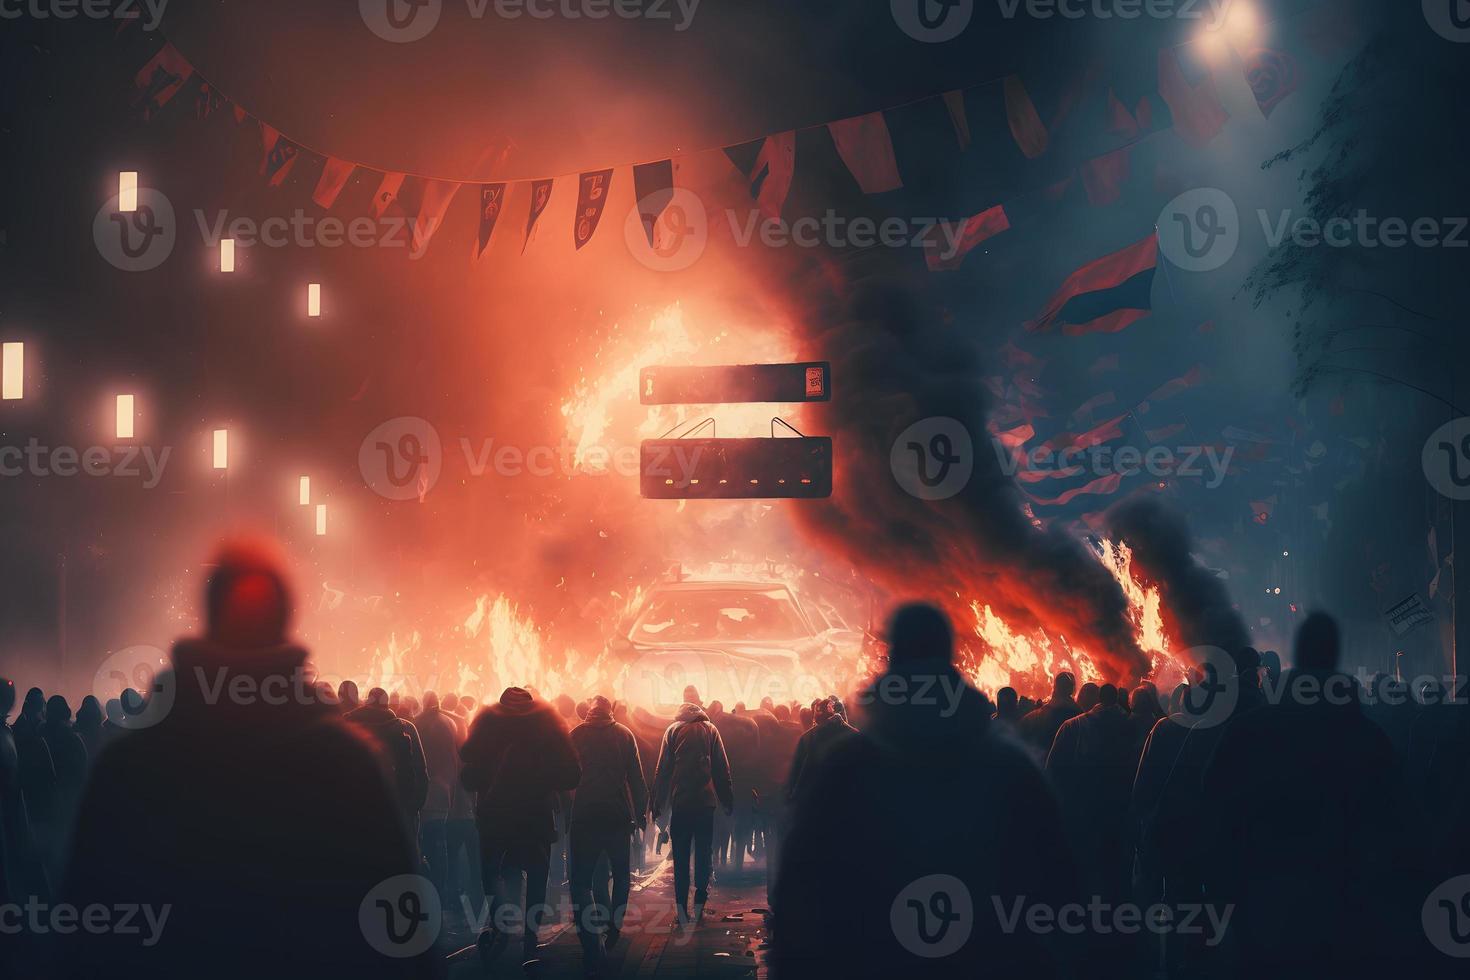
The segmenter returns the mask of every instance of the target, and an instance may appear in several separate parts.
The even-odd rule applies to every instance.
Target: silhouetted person
[[[104,748],[127,730],[124,724],[125,718],[121,698],[112,698],[107,700],[104,707],[105,719],[102,724],[102,747]],[[95,762],[95,757],[91,760]]]
[[[345,715],[359,708],[362,704],[359,689],[356,683],[350,680],[343,680],[338,687],[338,710]]]
[[[605,950],[617,945],[631,887],[631,840],[634,827],[643,822],[649,804],[637,742],[631,730],[614,720],[612,702],[599,694],[590,700],[586,717],[569,735],[579,761],[580,775],[570,816],[569,883],[573,904],[574,923],[582,943],[587,971],[593,974],[601,967]],[[610,892],[603,893],[593,885],[598,861],[606,859],[610,872]]]
[[[732,863],[737,873],[743,869],[745,856],[751,842],[754,825],[756,778],[760,763],[760,734],[757,725],[743,712],[727,713],[717,700],[710,705],[709,715],[711,722],[719,732],[726,749],[731,775],[734,813],[724,821],[718,813],[715,845],[716,867],[722,867]],[[723,823],[728,829],[728,834],[721,838],[718,828]]]
[[[1117,688],[1109,683],[1098,688],[1098,702],[1093,708],[1066,721],[1058,731],[1045,765],[1056,787],[1069,837],[1083,872],[1083,892],[1116,902],[1125,899],[1132,854],[1133,836],[1129,829],[1129,801],[1140,752],[1129,717],[1119,708]]]
[[[429,788],[429,776],[419,733],[411,721],[398,716],[391,708],[389,695],[381,688],[372,688],[364,704],[346,715],[346,721],[360,727],[378,747],[381,761],[385,767],[390,786],[394,789],[406,831],[417,846],[419,814],[426,801]]]
[[[1050,750],[1057,731],[1064,722],[1080,713],[1081,709],[1073,696],[1076,690],[1076,681],[1071,673],[1063,671],[1054,677],[1052,695],[1043,705],[1025,716],[1021,723],[1021,731],[1024,738],[1041,751],[1043,759]]]
[[[804,787],[810,785],[817,769],[830,751],[857,732],[846,720],[843,703],[836,696],[820,701],[815,709],[813,726],[801,736],[795,749],[785,788],[785,800],[788,806],[793,805],[798,799]]]
[[[428,864],[430,877],[444,900],[450,900],[447,826],[454,794],[459,782],[459,735],[455,721],[441,710],[438,695],[432,691],[425,694],[423,710],[414,719],[427,771],[427,790],[420,816],[420,840],[423,853]]]
[[[1145,682],[1134,689],[1131,698],[1131,709],[1129,715],[1129,722],[1135,745],[1135,757],[1140,757],[1144,746],[1154,726],[1164,715],[1156,686],[1150,682]]]
[[[1087,682],[1082,685],[1077,694],[1077,705],[1080,712],[1084,713],[1089,711],[1099,703],[1100,695],[1100,686],[1093,682]]]
[[[1023,716],[1017,691],[1013,687],[1001,687],[997,692],[996,703],[996,709],[993,719],[1008,726],[1013,730],[1017,730]]]
[[[60,945],[59,976],[223,976],[244,978],[341,975],[430,976],[438,974],[438,957],[391,958],[372,944],[413,941],[420,923],[360,917],[404,907],[395,893],[374,912],[373,891],[388,880],[417,872],[413,852],[373,749],[359,733],[314,701],[287,694],[306,660],[306,652],[288,641],[292,602],[278,561],[259,545],[237,544],[221,549],[207,582],[204,639],[178,641],[172,652],[172,672],[161,677],[155,697],[172,696],[132,717],[139,727],[108,745],[92,770],[78,818],[63,900],[74,906],[141,907],[136,932],[80,930]]]
[[[71,709],[62,695],[53,695],[47,701],[45,720],[40,729],[41,737],[49,750],[56,775],[54,806],[46,856],[54,880],[60,878],[65,857],[65,850],[80,801],[87,774],[88,762],[85,745],[73,729]]]
[[[103,709],[98,699],[92,695],[86,695],[77,709],[73,728],[85,747],[89,763],[100,754],[103,738]]]
[[[534,958],[539,923],[545,904],[551,845],[558,839],[553,819],[557,795],[575,788],[581,772],[563,720],[553,706],[534,699],[526,689],[511,687],[475,718],[461,751],[463,788],[478,793],[477,814],[484,888],[489,900],[490,921],[478,941],[483,962],[492,963],[508,944],[524,876],[525,897],[520,924],[523,953],[526,959]]]
[[[890,620],[888,670],[857,698],[868,706],[863,729],[831,750],[796,804],[773,900],[771,970],[778,978],[1052,976],[1057,968],[1049,949],[1052,938],[1024,928],[1004,930],[992,902],[1010,911],[1019,902],[1057,907],[1073,898],[1072,874],[1057,806],[1043,776],[1023,749],[993,732],[988,705],[953,667],[953,633],[945,615],[930,605],[901,607]],[[944,957],[923,955],[947,940],[962,915],[971,929],[967,941]],[[955,697],[933,696],[938,682]]]
[[[17,751],[20,784],[36,849],[47,871],[47,880],[56,885],[57,855],[65,847],[62,839],[63,815],[62,787],[50,748],[44,736],[45,696],[40,688],[31,688],[27,692],[19,714],[12,728]]]
[[[12,902],[22,904],[28,896],[49,897],[47,879],[33,835],[21,784],[20,762],[15,739],[9,723],[9,717],[15,705],[16,693],[13,682],[0,678],[0,907]]]
[[[1230,930],[1241,976],[1390,976],[1409,932],[1418,932],[1418,897],[1402,902],[1397,892],[1403,883],[1390,858],[1402,827],[1397,810],[1401,796],[1400,775],[1388,738],[1362,714],[1356,681],[1337,671],[1341,643],[1336,622],[1323,613],[1311,613],[1297,630],[1294,670],[1284,677],[1286,695],[1280,704],[1243,714],[1227,726],[1204,776],[1206,806],[1213,819],[1208,888],[1214,900],[1236,906]]]
[[[656,820],[661,812],[668,812],[676,908],[681,923],[689,920],[690,860],[694,866],[694,899],[698,916],[707,902],[712,857],[714,812],[717,804],[731,816],[734,804],[728,757],[721,736],[704,711],[693,702],[683,704],[662,739],[653,786],[651,813]]]

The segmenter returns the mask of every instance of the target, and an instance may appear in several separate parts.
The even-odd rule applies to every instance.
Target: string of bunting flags
[[[1061,165],[1062,181],[1047,185],[1050,192],[1079,177],[1090,204],[1101,206],[1116,200],[1129,173],[1130,150],[1143,137],[1169,129],[1195,147],[1212,141],[1230,118],[1216,90],[1216,66],[1229,63],[1242,72],[1264,117],[1300,86],[1300,48],[1323,54],[1353,41],[1348,19],[1326,2],[1274,26],[1273,48],[1234,45],[1211,56],[1208,37],[1159,51],[1156,72],[1142,92],[1117,79],[1106,81],[1094,65],[1067,72],[1051,70],[1028,81],[1016,73],[862,115],[763,136],[743,143],[628,165],[649,246],[654,246],[657,221],[673,197],[676,160],[699,153],[721,152],[740,170],[762,215],[780,219],[796,177],[798,137],[823,129],[856,186],[866,196],[903,191],[908,170],[916,187],[932,156],[906,144],[918,142],[909,119],[928,122],[935,106],[948,118],[958,156],[982,153],[1014,156],[1019,164],[1081,160],[1080,166]],[[418,218],[411,224],[414,249],[425,249],[463,186],[475,188],[479,219],[473,255],[483,257],[504,214],[512,182],[530,187],[521,251],[525,252],[552,197],[568,178],[576,181],[573,244],[580,251],[598,229],[619,166],[517,181],[440,176],[382,169],[314,148],[247,110],[206,77],[166,38],[133,78],[132,104],[148,121],[187,90],[199,120],[229,109],[238,125],[255,124],[260,134],[259,175],[277,189],[301,166],[319,166],[310,199],[330,211],[358,171],[377,184],[369,205],[376,219],[393,209]],[[993,203],[945,230],[957,244],[950,255],[925,249],[931,271],[956,269],[976,246],[1011,227],[1012,213]],[[1047,310],[1033,327],[1044,329],[1062,310]],[[493,171],[504,163],[504,152],[487,162]],[[1126,313],[1103,329],[1126,327]]]

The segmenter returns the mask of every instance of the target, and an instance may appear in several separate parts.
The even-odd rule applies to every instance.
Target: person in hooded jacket
[[[82,701],[76,712],[74,730],[83,743],[87,753],[89,764],[100,754],[103,737],[103,710],[100,701],[93,695],[87,695]]]
[[[557,795],[574,789],[580,779],[580,768],[565,725],[554,707],[536,699],[525,689],[511,686],[503,692],[499,701],[479,712],[460,751],[462,763],[461,786],[478,794],[477,816],[484,887],[489,901],[490,922],[477,940],[482,960],[488,967],[507,946],[524,875],[525,898],[521,916],[522,950],[526,959],[534,959],[540,918],[544,912],[552,845],[558,838],[553,819]]]
[[[288,640],[292,600],[279,560],[267,546],[246,542],[223,546],[207,582],[205,637],[178,641],[150,702],[133,720],[137,726],[107,746],[92,768],[77,819],[62,900],[74,909],[134,907],[133,929],[79,929],[57,945],[56,977],[310,977],[329,976],[438,977],[443,956],[409,947],[438,924],[384,915],[403,907],[403,892],[385,893],[417,872],[416,860],[372,744],[313,698],[271,695],[302,678],[307,653]]]
[[[50,844],[47,859],[54,876],[59,879],[66,845],[86,778],[88,763],[87,753],[83,742],[73,729],[71,709],[63,695],[53,695],[48,699],[45,719],[40,728],[40,733],[50,753],[56,773],[55,807],[49,834]]]
[[[715,804],[722,806],[727,816],[733,814],[734,802],[728,757],[721,736],[702,707],[688,701],[682,705],[662,739],[656,771],[651,813],[655,820],[666,808],[669,812],[669,830],[677,915],[682,923],[689,922],[690,863],[693,859],[696,917],[701,917],[707,900],[711,870]]]
[[[785,799],[788,807],[796,802],[804,786],[810,784],[816,768],[832,748],[857,732],[848,722],[842,701],[834,696],[819,701],[814,711],[814,726],[802,735],[797,745],[785,789]]]
[[[852,978],[1021,976],[1043,978],[1065,973],[1072,963],[1065,934],[1006,927],[1006,920],[1035,906],[1056,910],[1078,898],[1057,803],[1028,751],[994,729],[989,702],[967,685],[953,665],[954,641],[949,619],[935,607],[918,604],[901,607],[890,620],[887,669],[858,699],[867,709],[862,730],[833,746],[795,802],[773,900],[769,966],[773,978],[843,977]],[[956,698],[926,696],[938,681]]]
[[[711,722],[719,732],[726,747],[731,773],[735,810],[733,817],[723,823],[728,827],[728,836],[720,836],[717,823],[715,854],[717,870],[732,864],[736,873],[741,871],[753,837],[755,810],[755,779],[760,763],[760,734],[756,723],[743,711],[739,714],[725,710],[721,702],[713,700],[708,711]]]
[[[422,742],[416,726],[406,718],[400,717],[392,709],[388,695],[383,688],[372,688],[364,704],[346,715],[347,721],[360,727],[379,747],[381,759],[386,768],[390,783],[396,790],[402,818],[412,841],[418,843],[420,813],[426,802],[429,790],[429,775]]]
[[[421,814],[420,842],[429,870],[429,876],[444,899],[449,900],[449,858],[447,827],[453,798],[458,782],[459,760],[458,756],[459,738],[455,721],[441,710],[439,696],[432,691],[425,693],[423,709],[414,719],[424,755],[428,781],[426,797]]]
[[[614,720],[612,701],[598,694],[589,701],[585,719],[569,734],[579,762],[580,774],[571,809],[569,833],[569,879],[575,925],[582,942],[588,973],[595,973],[601,967],[604,951],[618,943],[631,887],[630,860],[633,828],[642,822],[647,811],[647,793],[637,741],[631,730]],[[610,868],[610,893],[594,893],[595,869],[604,856]]]

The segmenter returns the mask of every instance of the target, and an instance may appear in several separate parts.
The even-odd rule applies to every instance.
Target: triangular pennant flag
[[[262,122],[261,128],[263,155],[259,173],[267,178],[268,186],[279,187],[285,180],[299,156],[299,148],[289,140],[282,137],[278,130]]]
[[[244,108],[238,105],[233,105],[233,113],[235,121],[237,125],[242,124],[246,119],[248,114]]]
[[[751,194],[757,201],[761,212],[770,218],[779,218],[786,199],[789,193],[794,175],[795,131],[769,135],[763,143],[752,170],[749,174]]]
[[[636,205],[643,228],[651,248],[655,246],[655,229],[658,219],[673,198],[673,165],[670,159],[648,164],[636,165],[633,170]]]
[[[432,237],[441,225],[445,214],[451,201],[462,185],[458,182],[434,180],[426,180],[416,220],[412,228],[412,246],[414,255],[421,255]]]
[[[194,69],[170,43],[166,43],[159,51],[135,76],[134,85],[133,104],[141,109],[145,119],[151,118],[153,114],[170,100],[193,74]]]
[[[969,147],[972,141],[963,90],[955,90],[943,93],[943,98],[953,126],[959,146],[963,150]]]
[[[984,241],[1010,228],[1009,220],[1003,206],[998,205],[967,219],[960,225],[945,221],[938,222],[926,233],[924,245],[926,263],[930,271],[944,271],[958,268],[968,253]]]
[[[1035,159],[1046,151],[1049,141],[1049,136],[1026,89],[1019,76],[1011,75],[1004,79],[1003,86],[1007,118],[1011,132],[1019,148],[1028,159]]]
[[[1263,114],[1267,119],[1278,104],[1299,88],[1299,74],[1296,60],[1289,53],[1262,48],[1249,52],[1244,58],[1244,75]]]
[[[613,170],[608,169],[580,174],[574,233],[574,241],[576,249],[583,247],[591,238],[595,232],[606,204]]]
[[[1125,147],[1087,161],[1080,168],[1084,187],[1089,203],[1095,206],[1103,206],[1117,201],[1122,196],[1122,186],[1130,174],[1130,147]]]
[[[211,84],[201,81],[195,92],[195,113],[196,119],[203,120],[209,118],[222,107],[225,101],[222,95]]]
[[[883,193],[901,188],[902,184],[887,123],[881,111],[832,122],[827,125],[839,154],[865,194]]]
[[[480,214],[476,253],[476,257],[482,257],[491,239],[496,223],[504,205],[507,184],[502,182],[480,185]]]
[[[374,219],[380,219],[387,210],[397,199],[406,175],[402,173],[385,173],[374,195],[372,203],[372,211]]]
[[[531,181],[531,199],[523,249],[528,245],[540,216],[545,209],[549,202],[554,183],[553,179]]]
[[[330,209],[356,167],[352,162],[332,157],[327,157],[323,171],[313,193],[313,201],[324,209]]]

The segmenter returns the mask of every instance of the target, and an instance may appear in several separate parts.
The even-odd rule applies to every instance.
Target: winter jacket
[[[785,788],[785,799],[789,804],[795,801],[805,785],[810,783],[814,771],[831,748],[845,739],[859,733],[840,715],[835,714],[802,734],[797,744]]]
[[[421,813],[424,820],[443,820],[449,817],[455,791],[463,792],[458,785],[459,755],[459,735],[454,721],[437,707],[422,711],[415,720],[427,768],[428,781],[426,799]]]
[[[482,844],[489,850],[522,843],[547,845],[558,838],[553,819],[556,794],[576,788],[581,774],[577,758],[562,719],[552,706],[534,700],[527,691],[509,687],[498,702],[483,709],[476,718],[460,751],[462,763],[461,786],[479,795],[476,813]]]
[[[656,771],[653,810],[661,813],[672,804],[672,810],[714,808],[717,803],[728,809],[734,805],[728,758],[720,734],[700,707],[691,703],[684,703],[663,737]]]
[[[631,829],[641,821],[647,809],[647,792],[637,743],[632,731],[612,718],[610,704],[599,698],[589,711],[585,720],[572,731],[570,737],[579,761],[581,774],[572,805],[571,824],[614,825]]]
[[[346,715],[346,720],[365,730],[379,747],[381,760],[387,769],[390,785],[396,789],[402,812],[411,827],[428,798],[429,776],[423,748],[417,728],[409,720],[398,717],[387,705],[365,704]]]

